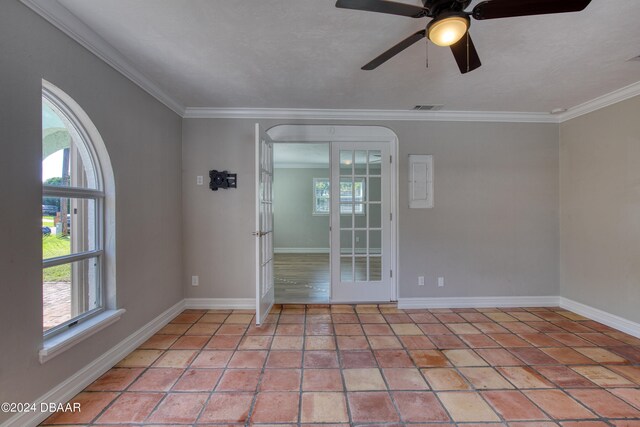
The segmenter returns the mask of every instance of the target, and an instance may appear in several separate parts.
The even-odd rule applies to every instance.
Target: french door
[[[391,260],[393,249],[391,245],[392,221],[391,210],[390,143],[352,142],[333,142],[331,150],[331,282],[331,302],[373,302],[390,301],[392,295],[391,288],[392,281]]]
[[[273,168],[273,144],[266,133],[262,134],[258,122],[255,126],[256,190],[256,230],[253,234],[256,238],[256,321],[258,325],[262,324],[274,303],[275,296],[274,283],[273,254],[273,221],[272,198]]]

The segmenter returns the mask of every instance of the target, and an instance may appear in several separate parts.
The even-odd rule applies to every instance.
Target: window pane
[[[42,108],[42,181],[44,185],[98,189],[98,183],[96,171],[91,160],[91,155],[85,143],[79,139],[79,134],[55,107],[44,100]]]
[[[329,213],[329,200],[325,198],[319,198],[317,199],[316,200],[316,208],[315,213]]]
[[[101,297],[98,286],[99,280],[99,263],[97,257],[71,263],[43,269],[43,328],[44,332],[76,317],[101,306]]]
[[[49,197],[42,197],[42,225],[43,259],[47,259],[94,250],[97,248],[96,200],[92,199]]]
[[[325,178],[314,178],[313,182],[314,184],[314,213],[327,214],[329,213],[330,189],[329,179]]]

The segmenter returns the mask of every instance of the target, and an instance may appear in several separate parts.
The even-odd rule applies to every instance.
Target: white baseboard
[[[608,326],[636,337],[640,338],[640,324],[610,313],[604,311],[584,304],[564,297],[560,297],[560,307],[564,308],[568,310]]]
[[[559,305],[559,296],[512,296],[508,297],[446,297],[424,298],[398,298],[398,308],[403,309],[438,308],[478,308],[501,307],[547,307]]]
[[[185,308],[192,309],[256,309],[256,298],[187,298],[184,300],[185,304]]]
[[[51,402],[64,403],[68,401],[120,361],[164,326],[185,308],[185,301],[181,300],[161,314],[139,329],[112,348],[42,396],[34,401],[38,409],[43,402],[47,403]],[[26,412],[17,414],[2,423],[0,427],[17,427],[36,426],[51,414],[46,412]]]
[[[284,247],[282,248],[274,248],[274,253],[278,254],[281,253],[299,253],[320,254],[326,254],[330,253],[330,248],[292,248]]]

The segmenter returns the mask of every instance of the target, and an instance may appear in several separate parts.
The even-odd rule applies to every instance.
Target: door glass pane
[[[363,150],[355,150],[354,175],[367,175],[367,152]]]
[[[374,254],[381,254],[381,237],[382,235],[380,230],[375,230],[377,231],[369,231],[369,253]]]
[[[340,175],[353,175],[353,151],[349,150],[340,150]]]
[[[354,224],[355,228],[366,228],[367,226],[367,221],[366,212],[358,212],[359,208],[365,209],[363,204],[360,204],[355,206],[356,210],[356,214],[354,217]]]
[[[369,258],[369,281],[382,281],[382,257],[373,256]]]
[[[367,231],[365,230],[357,230],[353,233],[355,233],[355,243],[356,253],[361,254],[366,254],[367,244]]]
[[[87,259],[43,269],[43,332],[53,328],[71,319],[101,306],[101,296],[99,292],[99,267],[98,258]]]
[[[352,237],[353,230],[340,230],[340,250],[341,254],[353,254]]]
[[[374,204],[370,203],[368,206],[368,211],[367,213],[369,217],[369,228],[381,228],[381,204]]]
[[[350,211],[352,207],[352,205],[348,204],[350,205],[344,205],[344,211],[341,209],[343,209],[343,205],[341,205],[340,226],[341,229],[350,228],[352,228],[353,221],[352,220],[352,215]],[[347,213],[342,213],[346,211]]]
[[[380,150],[372,150],[368,152],[369,159],[368,157],[369,163],[369,175],[381,175],[381,154]]]
[[[381,201],[381,177],[372,177],[368,179],[369,183],[369,189],[368,193],[369,197],[369,201]]]
[[[342,282],[353,282],[353,273],[352,269],[353,269],[352,257],[340,257],[340,276]]]
[[[365,178],[341,178],[340,183],[340,201],[344,203],[352,202],[357,203],[366,201],[366,191]],[[359,209],[360,213],[361,213],[362,209]]]
[[[355,281],[368,281],[367,268],[367,257],[355,257]]]

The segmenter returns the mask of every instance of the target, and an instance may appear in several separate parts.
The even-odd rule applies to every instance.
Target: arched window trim
[[[115,321],[123,314],[124,310],[116,310],[115,282],[115,181],[106,147],[96,127],[81,107],[64,92],[46,80],[42,80],[42,98],[62,119],[73,140],[82,141],[83,152],[79,152],[84,163],[92,169],[95,180],[91,188],[65,187],[42,185],[42,196],[61,197],[74,197],[95,200],[97,211],[96,243],[95,250],[43,260],[43,268],[70,263],[79,260],[97,257],[99,261],[99,283],[100,303],[98,308],[91,310],[49,330],[44,335],[45,342],[40,354],[40,361],[44,362]]]

